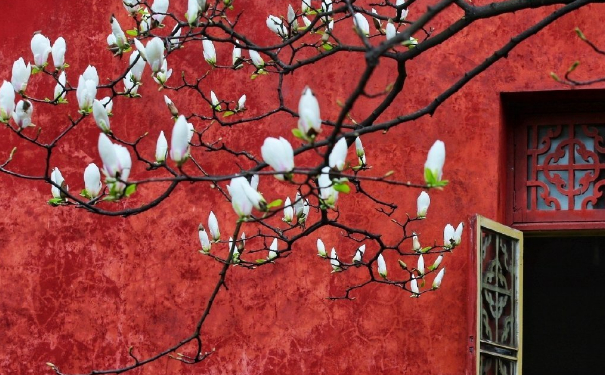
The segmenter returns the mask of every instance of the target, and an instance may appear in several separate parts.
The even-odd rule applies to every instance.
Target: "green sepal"
[[[136,191],[136,184],[131,184],[127,186],[124,193],[125,196],[128,197],[135,193]]]
[[[92,198],[86,189],[83,189],[80,193],[79,195],[88,199],[92,199]]]
[[[301,130],[297,128],[293,128],[292,130],[292,134],[297,138],[299,139],[306,140],[306,138],[302,131]]]
[[[131,35],[129,36],[134,36],[134,37],[138,36],[138,30],[134,29],[128,29],[130,30],[126,30],[126,34]]]
[[[425,181],[427,186],[429,187],[436,188],[440,188],[445,186],[449,183],[448,182],[447,180],[439,180],[437,176],[428,168],[425,168],[424,173]]]
[[[258,74],[252,74],[250,78],[252,79],[250,80],[255,80],[258,76]]]
[[[425,248],[420,249],[420,253],[426,253],[432,248],[429,246],[427,247],[423,247]]]
[[[322,46],[323,49],[327,51],[329,51],[333,49],[333,46],[329,43],[324,43]]]
[[[266,206],[268,210],[269,209],[274,207],[278,207],[282,205],[283,203],[282,199],[278,199],[271,202]]]
[[[338,182],[333,185],[334,190],[335,190],[342,193],[348,194],[350,191],[350,186],[345,182]]]
[[[50,199],[47,203],[52,206],[55,207],[60,205],[65,202],[64,198],[60,198],[54,198]]]
[[[266,259],[257,259],[256,262],[258,264],[262,264],[266,262]]]
[[[226,111],[223,113],[223,117],[228,117],[233,115],[234,114],[236,113],[232,111]]]

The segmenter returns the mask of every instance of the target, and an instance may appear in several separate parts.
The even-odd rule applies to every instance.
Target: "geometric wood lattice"
[[[538,210],[582,210],[605,209],[605,197],[603,197],[603,185],[605,185],[605,146],[603,139],[605,132],[605,125],[568,124],[564,125],[535,125],[528,127],[527,136],[527,211]]]
[[[512,211],[512,223],[519,228],[538,228],[547,229],[550,222],[551,229],[590,229],[605,228],[605,118],[600,111],[598,115],[593,113],[527,114],[514,127],[514,146],[513,177],[514,185]],[[542,226],[536,224],[547,224]]]
[[[478,242],[477,273],[478,277],[477,314],[479,320],[477,330],[479,340],[478,375],[514,375],[519,373],[521,352],[521,324],[522,256],[522,233],[482,217],[477,216],[477,238]]]

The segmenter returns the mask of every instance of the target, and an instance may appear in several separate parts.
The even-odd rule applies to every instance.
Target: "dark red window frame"
[[[520,230],[582,230],[605,229],[605,90],[590,89],[523,93],[502,93],[503,116],[507,130],[508,144],[506,161],[507,173],[506,215],[508,224]]]

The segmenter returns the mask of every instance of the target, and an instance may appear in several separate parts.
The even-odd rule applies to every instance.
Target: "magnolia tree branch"
[[[312,237],[327,271],[361,273],[363,278],[329,299],[354,299],[354,291],[372,284],[393,286],[416,298],[440,288],[444,275],[443,258],[461,243],[463,225],[445,227],[443,240],[421,239],[420,227],[425,226],[430,199],[427,190],[444,188],[448,182],[441,177],[446,154],[443,142],[437,140],[428,153],[422,182],[373,172],[360,137],[396,127],[434,113],[442,103],[532,35],[564,15],[594,1],[510,0],[478,6],[462,0],[443,0],[424,8],[423,1],[384,1],[367,6],[359,1],[302,0],[301,7],[284,7],[282,16],[268,15],[264,23],[276,36],[269,46],[253,41],[250,22],[244,19],[245,7],[236,0],[189,1],[186,15],[170,11],[168,0],[143,1],[123,0],[131,19],[126,33],[113,15],[106,31],[109,50],[122,60],[122,71],[102,82],[92,66],[79,75],[78,84],[65,80],[64,42],[57,40],[51,48],[49,40],[39,33],[32,38],[33,67],[21,59],[15,62],[11,82],[5,82],[0,89],[0,120],[27,148],[45,154],[36,174],[22,173],[13,163],[20,153],[13,147],[0,167],[0,172],[22,179],[43,181],[51,185],[51,206],[81,208],[94,214],[125,217],[145,212],[166,201],[181,183],[196,184],[204,193],[221,195],[233,207],[234,229],[229,240],[220,235],[219,224],[211,211],[206,224],[198,227],[202,255],[223,265],[192,334],[174,345],[144,359],[128,353],[134,363],[108,370],[93,370],[87,374],[120,374],[167,356],[187,364],[197,364],[213,352],[205,349],[201,331],[219,292],[227,289],[226,273],[234,267],[252,269],[269,266],[298,251],[297,241]],[[389,109],[404,92],[408,77],[407,62],[423,54],[429,54],[478,20],[555,4],[563,5],[538,22],[519,33],[436,96],[426,106],[388,117]],[[328,66],[336,55],[363,62],[363,69],[351,79],[352,89],[341,104],[335,120],[322,119],[321,114],[330,104],[319,102],[308,86],[299,98],[298,109],[287,106],[283,86],[308,66]],[[144,80],[146,87],[155,84],[165,92],[166,118],[170,132],[170,145],[163,132],[159,135],[154,157],[150,157],[142,142],[150,135],[144,132],[133,139],[122,135],[119,127],[113,127],[112,106],[146,98],[138,91]],[[96,150],[101,167],[91,163],[84,172],[85,185],[81,193],[70,190],[53,158],[66,137],[92,121],[101,129]],[[248,116],[246,98],[218,98],[207,83],[220,71],[264,81],[273,104]],[[279,116],[291,116],[296,148],[278,132],[265,139],[260,151],[244,148],[217,136],[217,132],[251,128]],[[376,213],[396,235],[393,239],[344,218],[347,207],[339,205],[339,194],[357,194],[359,199],[376,206]],[[410,215],[372,186],[420,189],[415,212]],[[47,137],[43,124],[32,124],[33,103],[37,112],[51,106],[66,109],[58,133]],[[319,230],[333,230],[355,245],[346,257],[318,237]],[[52,100],[29,92],[26,86],[32,72],[56,85]],[[200,59],[186,59],[192,46],[202,46],[207,71],[192,78],[181,66]],[[261,176],[265,184],[285,184],[296,197],[266,201],[272,188],[258,186]],[[387,64],[395,64],[387,73],[391,83],[384,90],[370,91],[379,83],[375,74]],[[219,65],[215,45],[223,44],[232,48],[231,64]],[[465,13],[449,25],[435,29],[435,18],[448,12]],[[233,166],[224,174],[212,174],[208,154]],[[130,203],[137,190],[154,186],[157,193],[145,202]],[[376,100],[363,119],[356,121],[352,111],[368,107],[368,100]],[[198,104],[193,111],[175,99],[186,95]],[[196,346],[193,354],[176,353],[192,341]],[[133,168],[146,169],[138,181],[129,177]],[[389,258],[398,257],[398,265],[387,265],[385,257]],[[45,61],[52,48],[54,67]],[[584,84],[565,75],[567,84]],[[354,163],[346,154],[355,145]],[[56,364],[48,364],[58,374],[64,374]],[[599,54],[605,53],[581,36]],[[144,69],[152,70],[152,78],[143,75]]]

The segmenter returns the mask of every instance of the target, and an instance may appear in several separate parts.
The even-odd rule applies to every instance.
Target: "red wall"
[[[152,355],[190,334],[217,278],[219,264],[198,254],[197,226],[213,210],[217,215],[225,237],[233,228],[234,214],[228,202],[206,184],[183,185],[155,209],[127,219],[95,216],[82,210],[49,207],[50,185],[0,175],[0,325],[1,373],[42,373],[47,362],[58,364],[65,373],[128,365],[127,347],[132,346],[140,359]],[[227,278],[228,291],[223,291],[202,331],[206,350],[217,349],[205,362],[192,367],[162,358],[136,374],[204,373],[217,374],[408,374],[468,374],[469,332],[475,324],[466,317],[473,306],[474,290],[468,288],[472,249],[468,230],[459,249],[445,259],[447,273],[441,290],[415,299],[391,286],[370,286],[355,294],[355,301],[331,302],[324,297],[336,295],[362,276],[356,270],[330,275],[330,266],[315,255],[316,234],[300,242],[289,257],[253,271],[233,267]],[[372,174],[380,175],[394,169],[398,178],[420,182],[427,150],[436,139],[444,140],[448,151],[444,175],[451,183],[444,191],[433,191],[428,220],[417,227],[425,243],[440,241],[445,223],[467,222],[476,213],[501,221],[504,217],[503,184],[504,130],[500,121],[500,92],[562,89],[548,75],[549,70],[563,71],[577,58],[588,76],[601,73],[599,60],[574,36],[573,27],[580,26],[588,36],[599,38],[605,18],[605,6],[591,6],[559,20],[462,89],[436,111],[435,115],[364,139]],[[130,24],[119,1],[93,1],[81,6],[66,0],[38,1],[0,2],[1,23],[0,79],[9,80],[12,62],[21,56],[32,61],[29,43],[33,31],[40,30],[53,41],[60,35],[67,39],[68,80],[73,86],[88,63],[97,66],[102,80],[119,72],[126,65],[104,49],[109,17],[114,12],[125,29]],[[518,32],[546,14],[545,10],[523,12],[478,22],[432,52],[410,61],[407,87],[389,113],[403,114],[421,107]],[[323,118],[335,120],[339,109],[335,101],[344,99],[355,83],[350,77],[363,66],[344,54],[326,60],[326,66],[312,65],[289,77],[283,89],[287,104],[295,109],[302,87],[310,84],[320,100]],[[154,83],[147,77],[138,100],[116,99],[112,127],[120,137],[132,140],[148,130],[142,149],[151,156],[160,129],[169,135],[172,122]],[[56,148],[51,164],[60,168],[73,192],[82,188],[82,171],[91,162],[101,164],[96,145],[98,131],[92,119],[87,119]],[[202,86],[206,96],[212,88],[220,98],[234,100],[246,92],[251,115],[275,103],[272,76],[249,81],[250,67],[240,71],[216,70]],[[297,120],[281,114],[252,127],[211,130],[234,146],[257,153],[266,136],[289,135]],[[396,235],[396,227],[375,213],[375,205],[360,197],[348,196],[341,199],[342,221],[384,232],[387,239]],[[0,159],[4,159],[14,145],[18,148],[12,167],[23,174],[40,174],[40,154],[7,130],[0,130]],[[278,41],[264,26],[266,14],[285,14],[285,1],[258,2],[246,9],[242,23],[257,24],[249,33],[259,44]],[[73,93],[69,106],[49,109],[36,104],[33,122],[42,127],[45,141],[65,126],[67,113],[77,116]],[[370,189],[402,207],[395,217],[403,221],[406,212],[414,213],[418,191],[374,185]],[[177,55],[186,66],[175,68],[174,84],[184,69],[190,78],[208,71],[199,46],[192,45]],[[212,172],[234,173],[239,170],[231,158],[201,152],[195,157]],[[339,231],[323,229],[318,233],[329,248],[335,245],[342,257],[353,256],[356,244],[342,237]],[[293,187],[264,177],[259,188],[269,200],[295,195]],[[205,112],[208,106],[190,95],[169,94],[182,112]],[[161,187],[143,185],[130,201],[106,207],[137,206],[157,195]],[[393,65],[385,62],[370,87],[378,91],[394,79]],[[53,94],[39,74],[31,78],[28,92],[42,98]],[[433,26],[439,30],[460,16],[458,11],[439,18]],[[155,176],[140,165],[133,167],[132,180]],[[230,48],[218,48],[219,63],[230,64]],[[367,100],[363,107],[354,109],[351,115],[361,119],[373,102]],[[388,255],[387,262],[394,273],[397,258]],[[196,121],[198,131],[208,124]]]

